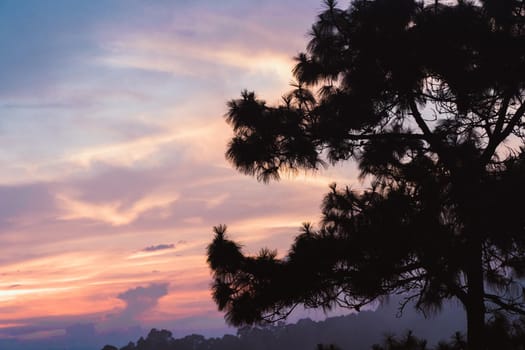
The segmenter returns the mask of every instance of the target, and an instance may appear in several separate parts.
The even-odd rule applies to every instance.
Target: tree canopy
[[[357,161],[362,176],[372,179],[370,189],[360,192],[333,184],[322,203],[323,219],[318,229],[306,223],[285,258],[279,260],[275,252],[265,249],[257,256],[245,256],[239,245],[225,237],[225,226],[215,227],[215,238],[208,248],[208,262],[214,273],[213,297],[229,322],[235,325],[280,319],[297,306],[330,308],[339,305],[357,309],[390,294],[404,293],[422,312],[437,311],[444,300],[454,298],[463,304],[467,313],[469,349],[482,349],[486,313],[497,311],[525,314],[523,279],[525,272],[525,185],[524,121],[525,103],[525,2],[516,0],[457,1],[444,3],[410,0],[354,0],[347,9],[340,9],[334,0],[326,0],[324,10],[313,25],[307,51],[298,55],[293,73],[297,81],[292,92],[284,96],[281,105],[269,106],[252,92],[244,91],[239,99],[229,101],[226,119],[235,132],[225,155],[238,170],[265,182],[278,179],[282,171],[313,169],[347,160]]]

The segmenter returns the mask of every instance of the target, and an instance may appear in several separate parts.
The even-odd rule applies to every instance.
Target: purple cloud
[[[130,326],[130,322],[136,322],[141,315],[155,307],[158,303],[159,299],[168,294],[168,289],[169,283],[153,283],[145,287],[141,286],[135,288],[129,289],[126,291],[117,295],[117,298],[125,302],[125,308],[117,314],[111,316],[109,322],[114,328]]]
[[[173,244],[161,244],[157,245],[149,246],[143,249],[142,251],[147,252],[153,252],[163,250],[173,249],[176,246]]]

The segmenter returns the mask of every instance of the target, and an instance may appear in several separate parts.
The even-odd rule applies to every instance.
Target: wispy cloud
[[[172,143],[176,142],[184,144],[197,144],[204,138],[211,137],[216,131],[210,123],[202,124],[185,125],[181,127],[155,134],[137,138],[124,142],[102,145],[98,145],[74,152],[63,159],[67,163],[84,167],[88,167],[98,162],[102,162],[114,165],[127,166],[131,166],[153,157],[155,153],[162,151],[162,148]],[[169,129],[169,126],[165,126],[164,129]]]
[[[131,38],[126,42],[120,42],[115,45],[110,53],[98,59],[100,63],[114,67],[148,70],[176,75],[200,77],[206,74],[216,73],[217,66],[222,67],[223,70],[236,68],[250,73],[273,74],[286,81],[290,80],[290,71],[293,66],[293,59],[288,55],[278,52],[264,52],[242,51],[241,47],[206,48],[190,42],[183,42],[171,39],[160,39],[156,36],[148,37]]]
[[[199,77],[221,74],[229,69],[235,69],[255,74],[274,74],[288,82],[293,61],[291,57],[304,46],[306,23],[301,27],[300,21],[290,20],[295,16],[299,19],[305,20],[298,15],[304,7],[299,8],[292,4],[282,3],[282,12],[273,10],[271,6],[258,6],[259,15],[254,15],[251,7],[236,6],[242,15],[227,11],[220,7],[210,11],[209,5],[178,9],[172,14],[177,20],[170,23],[163,23],[159,27],[138,31],[133,28],[117,29],[115,39],[105,37],[105,54],[98,57],[98,62],[115,67],[140,69],[177,75]],[[302,30],[301,34],[294,36],[275,35],[275,33],[292,30]],[[195,26],[193,15],[198,12],[199,26]],[[268,26],[272,27],[273,31],[268,31]],[[267,19],[262,18],[266,12]]]
[[[126,206],[122,201],[116,201],[108,203],[91,203],[76,199],[64,194],[60,194],[56,197],[65,213],[58,218],[64,220],[69,220],[88,219],[105,222],[116,226],[129,224],[145,213],[154,209],[157,209],[157,215],[164,215],[159,210],[165,209],[177,200],[177,195],[173,194],[163,195],[153,195],[142,198]]]

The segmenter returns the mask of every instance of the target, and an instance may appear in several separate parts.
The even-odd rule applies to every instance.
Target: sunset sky
[[[228,99],[237,98],[243,89],[253,90],[270,104],[275,104],[289,88],[294,56],[307,45],[307,32],[321,8],[321,0],[222,0],[105,0],[81,1],[59,0],[0,0],[0,337],[29,339],[62,334],[67,327],[80,323],[92,323],[100,331],[136,326],[207,332],[222,331],[225,325],[210,297],[210,273],[206,264],[205,248],[212,238],[212,226],[227,223],[231,237],[243,244],[245,251],[254,253],[264,246],[278,248],[283,255],[303,221],[318,222],[320,200],[331,182],[361,186],[350,167],[336,166],[315,174],[300,173],[268,186],[235,171],[223,156],[231,133],[223,117]]]

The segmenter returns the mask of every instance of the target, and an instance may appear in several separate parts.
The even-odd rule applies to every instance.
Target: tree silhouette
[[[114,346],[110,345],[105,345],[102,350],[118,350],[118,348]]]
[[[396,339],[395,337],[391,336],[387,336],[382,346],[377,344],[372,347],[372,350],[430,350],[427,346],[427,341],[419,339],[413,335],[411,331],[408,331],[406,335],[400,339]]]
[[[208,262],[214,274],[213,294],[220,310],[226,311],[226,320],[235,325],[281,319],[300,303],[308,308],[345,306],[357,309],[389,294],[405,293],[422,312],[438,311],[444,299],[456,298],[466,309],[468,331],[467,340],[470,349],[484,349],[485,314],[495,311],[524,314],[523,291],[520,280],[525,272],[525,217],[523,213],[525,162],[524,144],[525,26],[525,3],[517,0],[460,1],[443,3],[411,0],[354,0],[347,10],[338,8],[334,0],[325,0],[326,7],[312,27],[307,53],[298,54],[293,72],[297,80],[292,92],[284,96],[281,105],[272,107],[245,90],[240,99],[229,101],[226,118],[235,133],[225,154],[238,170],[265,182],[279,179],[280,172],[310,169],[349,160],[357,161],[362,177],[371,179],[371,189],[360,193],[333,185],[323,201],[323,220],[318,230],[306,223],[285,259],[277,259],[275,252],[265,249],[257,256],[244,256],[239,245],[225,237],[225,226],[215,227],[215,238],[208,248]]]

